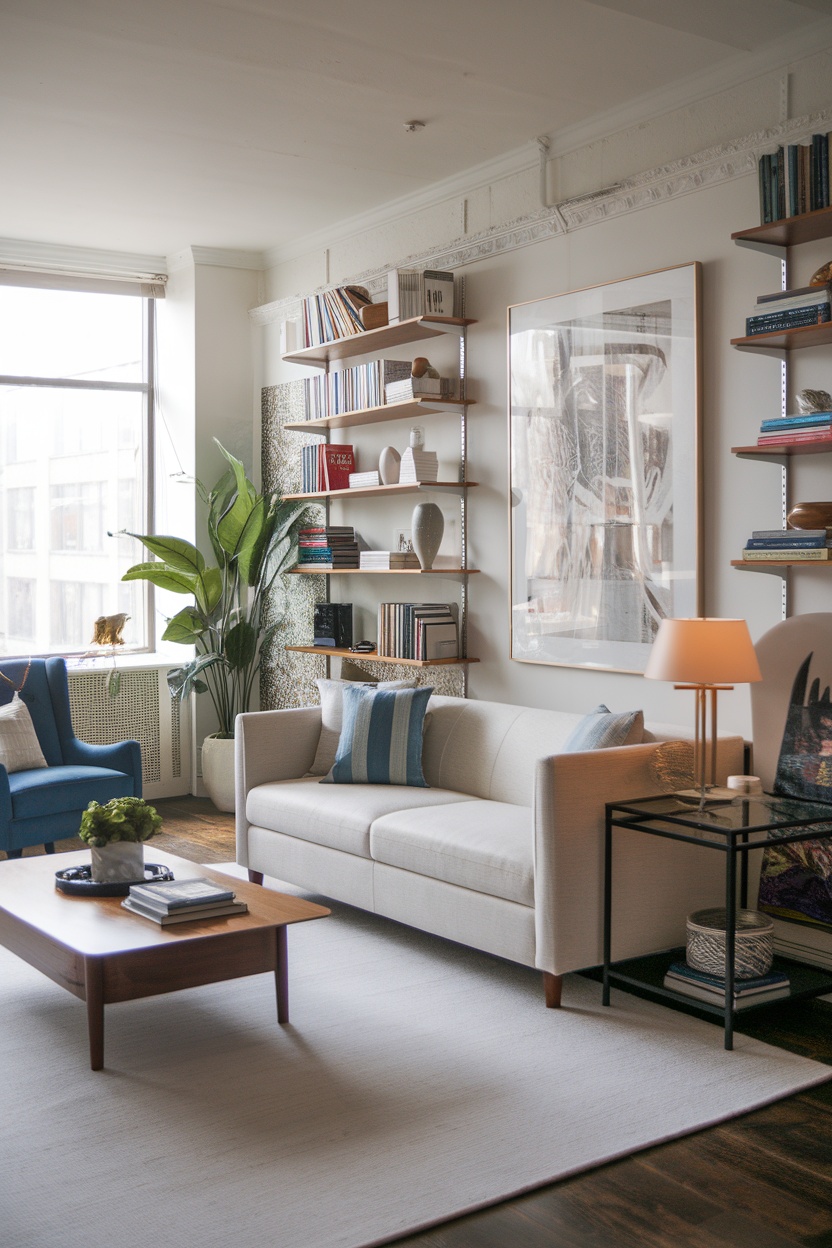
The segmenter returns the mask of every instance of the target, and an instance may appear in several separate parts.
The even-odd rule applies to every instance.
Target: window
[[[35,581],[31,579],[10,577],[5,581],[8,598],[8,631],[10,636],[18,640],[24,648],[30,647],[35,635]]]
[[[124,570],[144,557],[138,543],[109,535],[123,530],[147,532],[148,456],[152,442],[154,301],[137,295],[85,292],[0,285],[0,655],[87,651],[97,616],[125,611],[130,617],[124,632],[126,644],[138,649],[153,645],[147,627],[146,585],[121,582]]]
[[[6,494],[7,530],[7,542],[9,551],[31,551],[35,549],[34,532],[34,511],[35,491],[34,487],[19,487],[9,489]]]

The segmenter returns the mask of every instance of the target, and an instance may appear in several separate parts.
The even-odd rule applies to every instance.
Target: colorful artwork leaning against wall
[[[774,782],[774,791],[781,795],[832,803],[832,703],[828,684],[822,690],[817,676],[809,686],[810,667],[814,654],[810,652],[800,665],[792,688]],[[832,844],[828,841],[806,841],[790,845],[783,845],[765,850],[760,880],[759,909],[781,919],[832,928]]]

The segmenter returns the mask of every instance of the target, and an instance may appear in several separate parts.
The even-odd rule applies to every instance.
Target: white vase
[[[144,880],[144,842],[135,842],[121,841],[108,844],[99,848],[91,847],[91,874],[93,882],[102,883],[135,883]]]
[[[423,570],[430,570],[433,566],[433,562],[439,549],[444,531],[444,517],[439,505],[429,502],[420,502],[414,509],[411,522],[412,532],[412,544]]]
[[[235,784],[234,739],[226,739],[211,735],[204,739],[202,747],[202,778],[209,797],[218,810],[228,812],[235,812]]]
[[[379,476],[382,485],[390,485],[397,484],[399,480],[400,465],[401,457],[398,451],[392,446],[387,446],[381,450],[379,458]]]

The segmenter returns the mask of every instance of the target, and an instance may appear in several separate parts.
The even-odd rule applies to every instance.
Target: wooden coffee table
[[[176,879],[205,877],[234,888],[238,899],[248,903],[248,913],[162,927],[122,908],[120,897],[90,897],[64,894],[55,888],[55,870],[89,863],[89,851],[0,861],[0,943],[87,1004],[91,1069],[102,1070],[104,1060],[104,1005],[266,972],[275,973],[278,1023],[288,1023],[287,925],[327,916],[329,909],[231,877],[163,851],[154,854],[148,844],[145,860],[169,865]]]

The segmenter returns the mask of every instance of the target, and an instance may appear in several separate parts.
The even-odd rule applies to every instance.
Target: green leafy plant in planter
[[[79,837],[91,847],[91,879],[100,884],[127,884],[144,879],[143,842],[154,836],[163,823],[155,808],[139,797],[123,796],[114,798],[103,805],[91,800],[82,816],[79,831]]]
[[[287,503],[275,492],[260,494],[246,475],[243,464],[214,439],[230,467],[210,492],[197,480],[196,489],[207,510],[207,528],[215,563],[209,565],[199,550],[188,541],[176,537],[133,534],[156,559],[133,566],[123,575],[123,580],[147,580],[161,588],[194,597],[192,602],[169,620],[162,639],[195,647],[194,659],[167,674],[171,694],[183,698],[192,692],[209,694],[219,722],[219,731],[204,740],[202,750],[202,773],[209,795],[220,810],[234,810],[233,751],[223,744],[233,740],[236,715],[249,710],[263,656],[281,621],[268,622],[269,599],[283,572],[297,560],[297,525],[307,504]]]
[[[168,674],[168,682],[172,695],[184,697],[193,692],[209,694],[219,720],[219,738],[233,739],[236,715],[249,709],[263,653],[280,623],[266,624],[266,599],[283,572],[296,560],[296,524],[307,505],[286,502],[276,493],[260,494],[247,477],[243,464],[214,439],[230,467],[210,492],[196,480],[197,493],[207,507],[207,526],[215,563],[209,566],[198,549],[188,541],[174,537],[132,534],[157,558],[131,567],[121,578],[126,581],[146,580],[161,588],[193,596],[194,601],[169,620],[162,639],[196,647],[194,660]]]
[[[79,832],[80,838],[93,848],[101,848],[117,842],[143,842],[154,836],[162,825],[162,820],[155,808],[141,798],[125,796],[115,798],[104,804],[91,800],[82,816]]]

